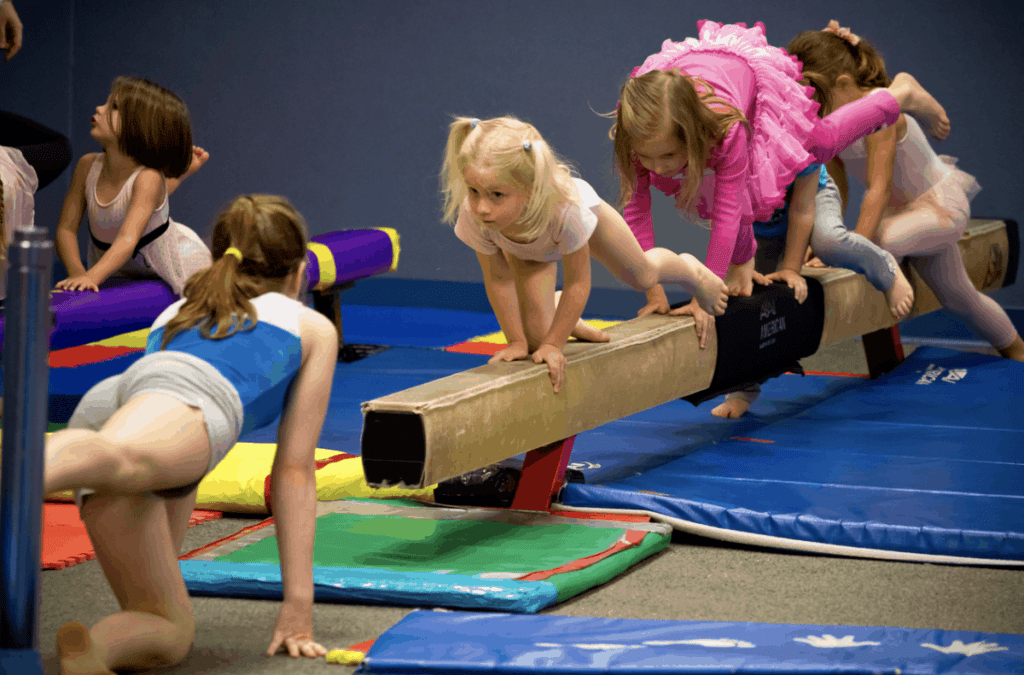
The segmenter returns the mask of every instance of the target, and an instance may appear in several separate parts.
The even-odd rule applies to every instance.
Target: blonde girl
[[[954,158],[936,155],[915,118],[901,114],[896,124],[855,142],[828,165],[846,202],[847,175],[851,174],[866,187],[855,232],[879,245],[899,260],[907,257],[946,309],[965,322],[1005,357],[1024,362],[1024,343],[1003,309],[996,302],[976,289],[966,273],[958,243],[970,219],[970,201],[980,188],[973,177],[956,167]],[[816,98],[825,109],[840,111],[857,104],[890,83],[883,59],[865,39],[831,25],[827,30],[802,32],[790,42],[788,50],[804,64],[804,75],[814,87]]]
[[[819,120],[809,87],[801,87],[799,61],[767,43],[762,23],[748,30],[745,24],[724,25],[704,20],[698,23],[699,39],[664,43],[662,51],[649,57],[622,87],[612,135],[625,219],[644,249],[654,245],[649,189],[653,186],[675,198],[677,208],[693,219],[710,223],[711,235],[705,264],[726,282],[732,294],[750,295],[754,278],[755,243],[751,223],[768,219],[783,203],[784,192],[797,174],[813,163],[824,163],[856,138],[895,122],[901,107],[929,115],[937,134],[948,133],[948,122],[941,108],[911,76],[902,73],[890,86],[849,109]],[[648,311],[668,311],[663,291],[655,287],[648,296]]]
[[[631,288],[645,292],[660,281],[683,285],[703,310],[715,316],[724,312],[727,298],[725,284],[690,254],[678,255],[664,248],[643,252],[618,213],[598,197],[591,186],[573,174],[533,126],[509,116],[484,120],[460,117],[451,124],[442,173],[445,222],[455,225],[455,234],[475,251],[482,269],[487,295],[509,344],[490,361],[525,359],[532,354],[535,363],[547,362],[555,393],[560,390],[566,361],[560,350],[571,335],[590,340],[608,340],[608,336],[580,321],[591,287],[590,257],[594,257]],[[563,262],[564,284],[560,298],[556,298],[555,287],[558,261]],[[705,344],[708,321],[696,324],[701,347]]]
[[[191,120],[184,102],[169,90],[142,78],[118,77],[113,83],[110,94],[91,119],[90,133],[104,151],[84,155],[78,162],[62,208],[55,239],[57,252],[69,275],[55,286],[61,290],[98,290],[99,285],[113,275],[160,277],[179,296],[189,276],[211,264],[209,249],[191,229],[170,219],[168,198],[183,180],[200,168],[210,156],[201,148],[192,146]],[[78,243],[78,230],[83,215],[87,213],[90,233],[88,268],[82,264]]]
[[[314,452],[326,412],[338,350],[338,335],[331,321],[303,304],[307,237],[304,221],[285,198],[267,195],[247,195],[237,198],[217,219],[213,233],[213,265],[187,281],[184,297],[162,313],[151,327],[145,356],[120,375],[104,380],[86,392],[65,430],[52,433],[46,441],[45,493],[72,488],[102,569],[122,609],[89,628],[78,622],[65,623],[56,636],[63,673],[107,673],[119,669],[142,669],[181,662],[194,643],[195,621],[177,560],[202,477],[214,468],[243,434],[280,419],[270,485],[282,567],[283,599],[267,655],[283,647],[293,656],[319,657],[327,653],[312,634],[313,572],[312,557],[316,507]]]

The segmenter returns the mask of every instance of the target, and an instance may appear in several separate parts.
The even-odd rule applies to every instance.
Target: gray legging
[[[890,288],[895,281],[896,261],[892,255],[863,236],[847,230],[843,218],[841,197],[837,185],[829,175],[826,186],[816,193],[815,218],[811,239],[811,244],[817,256],[828,266],[844,268],[863,274],[877,290],[884,291]],[[755,270],[763,275],[776,271],[778,262],[785,252],[785,237],[770,238],[756,237]],[[752,403],[758,396],[761,390],[760,385],[755,385],[726,395],[726,399],[743,398]]]

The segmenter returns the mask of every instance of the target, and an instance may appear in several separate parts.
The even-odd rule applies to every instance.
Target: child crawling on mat
[[[44,493],[75,488],[75,497],[99,562],[122,610],[89,628],[78,622],[65,623],[56,636],[63,674],[107,674],[116,669],[137,669],[177,663],[187,656],[195,637],[195,623],[178,560],[200,480],[221,461],[240,436],[280,418],[271,483],[283,582],[283,599],[267,655],[285,648],[292,657],[318,658],[327,651],[313,639],[312,606],[314,598],[312,558],[317,504],[314,453],[326,412],[338,350],[338,332],[327,318],[298,301],[304,292],[307,234],[303,219],[284,197],[244,194],[218,216],[212,236],[213,266],[195,274],[185,283],[184,297],[162,313],[150,329],[146,355],[120,375],[99,382],[83,398],[65,429],[48,437],[45,450]]]

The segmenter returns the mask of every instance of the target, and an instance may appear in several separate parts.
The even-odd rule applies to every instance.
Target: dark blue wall
[[[865,0],[861,3],[724,0],[711,4],[670,0],[519,0],[507,2],[376,0],[370,2],[299,0],[289,3],[242,0],[207,2],[117,2],[97,0],[44,0],[19,7],[27,25],[25,47],[12,63],[0,66],[0,105],[69,131],[76,156],[98,149],[88,135],[88,119],[117,74],[145,75],[181,94],[192,110],[196,143],[211,151],[211,162],[173,197],[172,215],[204,235],[218,206],[244,190],[287,194],[307,217],[312,233],[363,226],[394,226],[403,236],[399,277],[457,281],[480,281],[475,256],[440,221],[438,178],[447,125],[453,113],[485,117],[513,113],[535,124],[556,149],[569,158],[607,201],[613,201],[618,185],[611,172],[609,122],[592,112],[612,110],[626,75],[665,40],[695,35],[698,18],[766,23],[770,42],[782,47],[798,31],[822,27],[834,17],[877,44],[892,73],[909,70],[943,102],[953,122],[952,137],[935,148],[960,159],[962,167],[978,176],[984,188],[973,204],[974,214],[1024,219],[1024,203],[1017,166],[1024,143],[1021,29],[1024,22],[1019,4],[944,0]],[[704,256],[707,232],[681,222],[666,199],[656,200],[655,217],[659,244]],[[66,181],[39,194],[39,224],[54,226]],[[1024,306],[1024,284],[996,293],[1004,306]],[[623,288],[603,268],[595,267],[595,287]]]

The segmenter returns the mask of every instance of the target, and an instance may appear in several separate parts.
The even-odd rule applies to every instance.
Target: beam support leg
[[[864,335],[862,340],[871,379],[875,379],[889,372],[898,366],[905,358],[897,324],[890,328],[878,330]]]
[[[552,499],[562,487],[567,466],[570,458],[575,436],[566,439],[538,449],[528,452],[525,459],[519,484],[511,508],[515,510],[540,511],[548,512]]]

